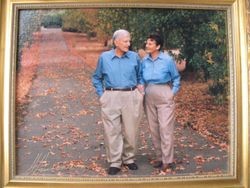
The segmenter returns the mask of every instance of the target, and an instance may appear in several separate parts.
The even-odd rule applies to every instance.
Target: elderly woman
[[[174,132],[175,116],[175,109],[174,96],[178,91],[180,87],[180,76],[173,58],[167,54],[164,54],[161,50],[163,46],[163,41],[161,37],[157,34],[152,34],[147,38],[146,45],[146,51],[148,55],[142,59],[142,73],[143,81],[145,85],[145,109],[155,151],[157,159],[153,165],[156,168],[160,168],[164,171],[175,168],[174,157],[174,140],[173,136]]]

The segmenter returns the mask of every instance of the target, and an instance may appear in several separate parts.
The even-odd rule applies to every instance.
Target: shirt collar
[[[155,60],[159,59],[163,59],[164,53],[160,51],[159,55],[158,56]],[[154,61],[151,57],[149,53],[146,57],[146,59],[151,60],[149,61]]]
[[[117,57],[115,53],[115,49],[113,48],[111,51],[112,59],[116,57]],[[129,51],[125,53],[124,53],[122,57],[123,59],[123,57],[127,57],[128,59],[129,55]]]

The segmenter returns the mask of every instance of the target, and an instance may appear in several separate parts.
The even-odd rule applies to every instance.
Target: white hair
[[[118,38],[120,38],[126,36],[130,36],[130,34],[127,30],[121,29],[117,30],[116,30],[113,35],[112,40],[113,38],[113,41]]]

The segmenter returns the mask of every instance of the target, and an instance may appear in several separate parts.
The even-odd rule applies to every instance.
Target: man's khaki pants
[[[132,91],[105,91],[100,100],[102,107],[101,111],[102,113],[102,118],[104,126],[105,143],[108,163],[109,162],[111,167],[115,167],[120,168],[122,163],[126,164],[133,163],[135,155],[137,145],[138,131],[138,127],[142,116],[143,110],[143,95],[136,89]]]
[[[174,140],[173,136],[174,132],[175,116],[174,112],[175,108],[175,104],[173,98],[173,93],[171,90],[170,86],[166,84],[167,85],[147,85],[145,92],[145,108],[148,122],[156,155],[158,161],[162,161],[165,164],[172,163],[174,156]]]

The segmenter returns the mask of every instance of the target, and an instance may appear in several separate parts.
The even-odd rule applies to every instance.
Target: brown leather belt
[[[136,86],[128,88],[105,88],[105,90],[114,91],[132,91],[136,89]]]

